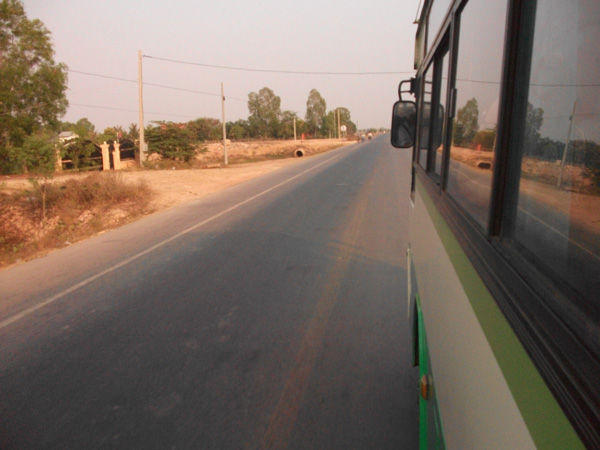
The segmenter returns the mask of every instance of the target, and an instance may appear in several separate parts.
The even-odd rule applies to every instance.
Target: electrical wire
[[[395,71],[383,72],[324,72],[302,71],[279,70],[269,69],[260,69],[241,67],[223,66],[177,60],[146,55],[141,56],[145,58],[174,63],[179,64],[199,66],[204,67],[247,72],[270,73],[283,74],[306,75],[322,75],[351,76],[385,75],[411,74],[415,71],[409,71],[399,72]]]
[[[138,110],[125,109],[112,107],[105,107],[101,106],[87,105],[75,103],[70,103],[69,106],[75,106],[88,108],[101,109],[117,111],[124,112],[131,112],[138,113]],[[149,114],[167,116],[177,117],[190,118],[194,118],[195,116],[166,113],[162,113],[149,111],[144,111],[144,114]]]
[[[142,82],[143,86],[157,87],[160,88],[180,91],[194,93],[198,94],[219,97],[220,99],[221,95],[220,94],[205,92],[194,90],[176,87],[150,83]],[[115,80],[125,82],[138,84],[137,80],[128,79],[117,77],[100,74],[93,73],[80,71],[71,69],[68,69],[69,72],[88,76],[92,76],[107,79]],[[225,96],[226,99],[240,101],[245,103],[247,101],[245,100],[234,97],[229,96]]]

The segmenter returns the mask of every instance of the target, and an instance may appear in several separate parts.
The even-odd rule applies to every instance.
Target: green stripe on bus
[[[416,187],[422,198],[437,231],[494,354],[537,448],[544,449],[586,449],[544,381],[501,311],[452,232],[427,193],[421,181],[417,180]]]

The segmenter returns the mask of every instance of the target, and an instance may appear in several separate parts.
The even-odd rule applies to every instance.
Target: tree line
[[[356,126],[351,119],[351,113],[347,108],[341,107],[331,111],[326,111],[326,102],[315,88],[309,93],[305,118],[300,118],[296,112],[281,110],[281,99],[269,87],[265,87],[258,92],[253,92],[248,95],[248,107],[250,114],[246,120],[241,120],[226,122],[226,134],[229,139],[238,140],[269,139],[287,139],[304,136],[308,138],[327,138],[336,137],[339,131],[337,125],[346,125],[346,133],[352,136],[356,131]],[[211,141],[218,141],[223,138],[222,123],[218,118],[199,118],[183,123],[177,123],[165,121],[154,121],[144,129],[149,154],[156,153],[167,159],[189,162],[202,148],[202,144]],[[71,131],[77,136],[61,147],[62,155],[71,162],[73,168],[81,170],[96,165],[92,157],[97,150],[95,143],[118,141],[131,143],[137,151],[139,130],[137,124],[132,124],[126,129],[120,126],[110,127],[100,133],[96,132],[94,125],[85,117],[74,123],[60,122],[61,131]]]
[[[66,93],[68,84],[67,65],[54,61],[54,53],[50,33],[40,20],[28,20],[21,0],[0,0],[0,169],[1,173],[48,172],[54,169],[57,151],[70,160],[75,168],[84,168],[92,164],[89,159],[97,150],[96,144],[122,139],[135,143],[139,130],[134,123],[126,129],[118,126],[107,128],[100,134],[86,117],[74,123],[59,121],[68,108]],[[347,107],[327,111],[326,102],[315,88],[309,93],[305,118],[300,118],[295,111],[281,111],[281,99],[270,89],[266,87],[248,95],[248,119],[225,123],[229,139],[286,139],[294,136],[294,124],[297,135],[317,138],[337,136],[338,123],[345,125],[350,135],[357,130]],[[167,149],[175,144],[183,146],[186,156],[199,143],[222,139],[222,123],[216,118],[199,118],[182,124],[161,121],[153,123],[145,129],[149,145],[149,151],[163,153],[165,157],[189,158]],[[60,131],[73,131],[77,137],[60,146],[58,136]]]
[[[553,139],[547,136],[542,137],[541,132],[545,113],[544,109],[528,103],[526,113],[521,154],[518,156],[549,162],[555,162],[564,160],[567,164],[583,168],[582,173],[584,177],[590,179],[595,190],[600,192],[600,144],[590,140],[570,140],[568,145],[563,141]],[[480,129],[479,122],[479,111],[477,99],[472,97],[463,107],[458,109],[452,132],[452,144],[458,147],[482,150],[492,152],[496,143],[497,128],[491,129]]]

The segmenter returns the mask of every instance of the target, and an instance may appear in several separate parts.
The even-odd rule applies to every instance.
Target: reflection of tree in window
[[[540,267],[569,284],[577,294],[571,296],[589,300],[598,307],[600,255],[600,163],[598,96],[600,68],[597,64],[600,48],[597,44],[600,33],[600,2],[585,0],[562,1],[558,0],[537,0],[526,115],[523,119],[523,155],[514,233],[514,240],[522,247],[517,247]]]
[[[594,142],[577,141],[572,143],[576,146],[584,147],[582,152],[584,159],[584,175],[591,180],[592,189],[596,194],[600,193],[600,145]]]
[[[477,150],[490,152],[493,151],[494,146],[497,133],[496,129],[491,130],[489,129],[478,131],[471,142],[471,147]]]
[[[592,194],[597,194],[600,190],[600,147],[597,143],[583,139],[572,139],[567,142],[553,139],[547,136],[541,137],[541,130],[544,125],[544,109],[535,107],[528,102],[525,126],[523,171],[522,176],[530,179],[534,178],[548,185],[556,185],[560,188],[577,192]],[[564,177],[561,184],[557,182],[562,160],[564,163]],[[531,161],[538,161],[537,166],[533,167]],[[546,164],[547,169],[543,170],[541,164]],[[557,119],[555,116],[550,119]]]
[[[479,130],[479,112],[477,98],[471,98],[465,105],[457,111],[456,121],[454,129],[453,144],[459,147],[469,147],[469,145]]]
[[[527,108],[527,112],[525,128],[525,144],[527,153],[535,152],[535,149],[540,141],[540,130],[544,121],[544,110],[541,108],[534,108],[532,104],[528,102]]]

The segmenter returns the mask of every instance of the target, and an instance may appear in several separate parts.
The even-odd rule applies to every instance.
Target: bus
[[[397,103],[393,106],[391,140],[393,146],[412,150],[408,259],[408,304],[414,344],[413,359],[420,375],[420,449],[600,449],[600,1],[592,0],[425,0],[418,19],[415,48],[415,77],[400,83]]]

